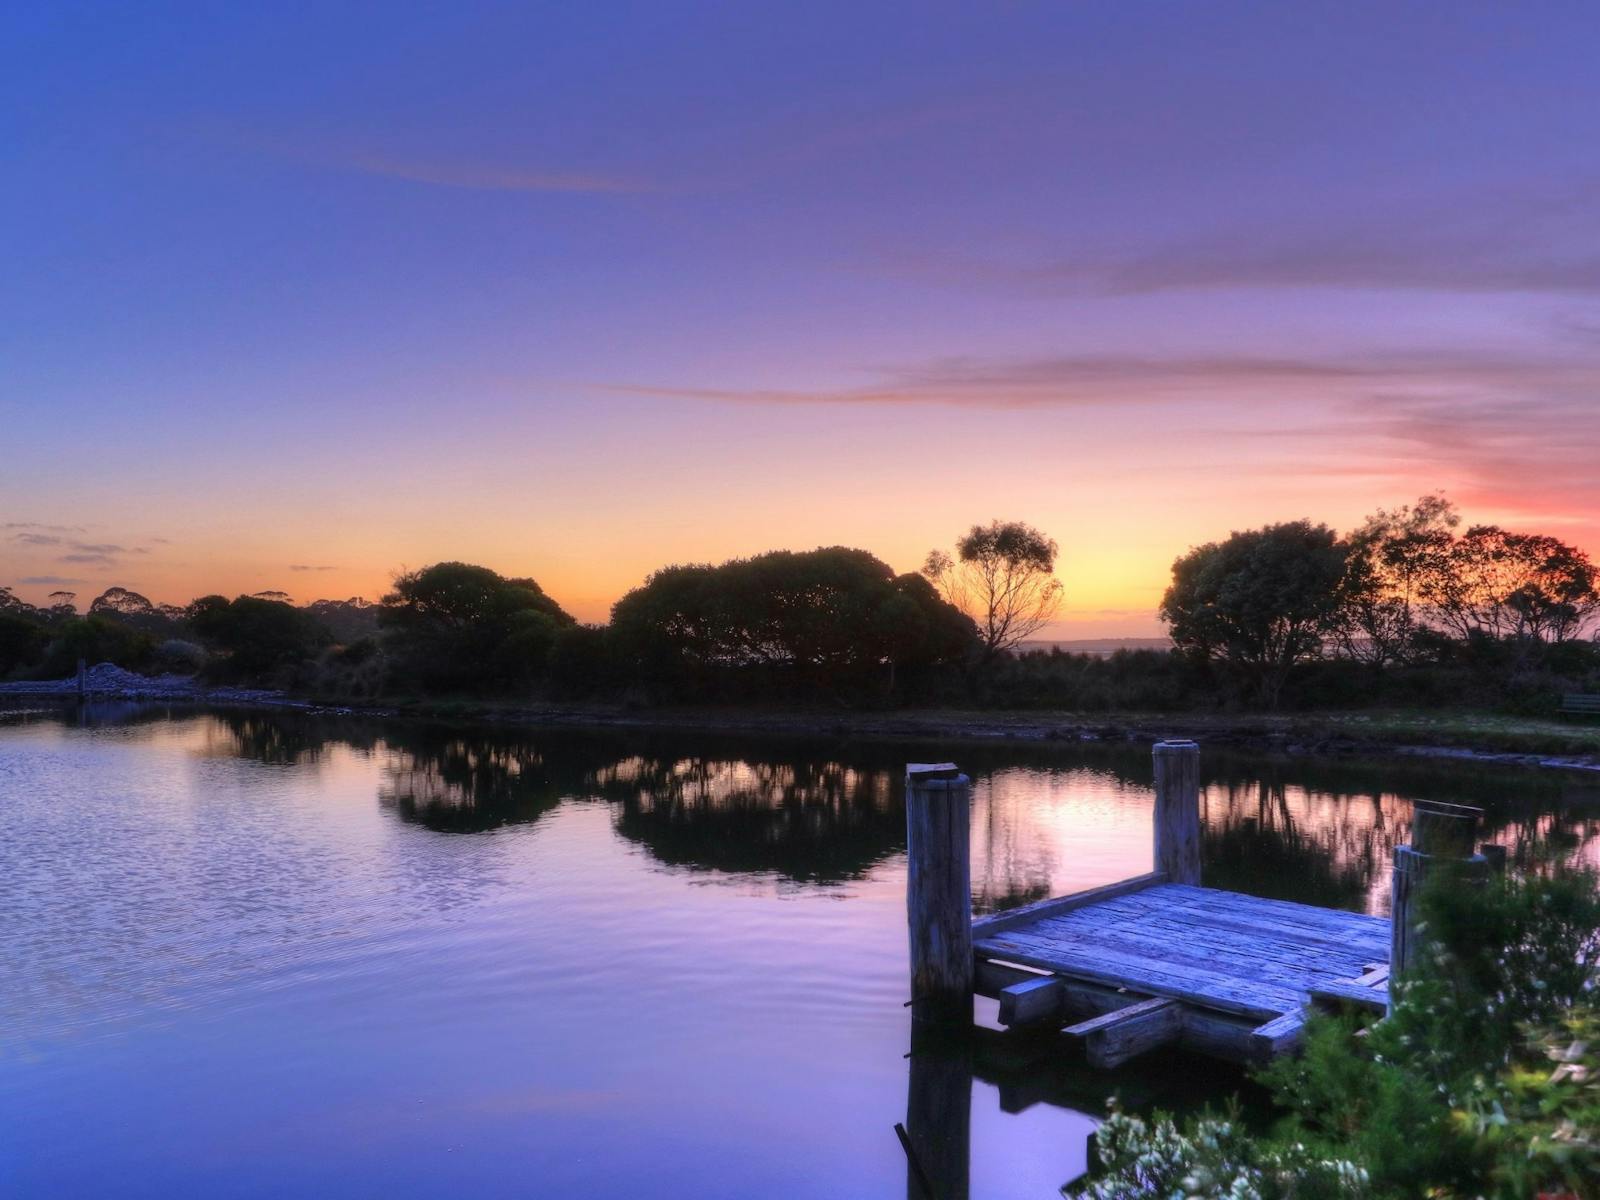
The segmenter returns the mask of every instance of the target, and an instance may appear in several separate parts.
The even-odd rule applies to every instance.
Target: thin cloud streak
[[[634,384],[601,384],[606,391],[624,394],[757,405],[843,404],[848,405],[949,405],[976,408],[1078,407],[1209,394],[1225,400],[1269,400],[1276,403],[1310,394],[1334,398],[1414,391],[1441,393],[1591,394],[1600,387],[1600,361],[1514,355],[1477,355],[1456,351],[1398,353],[1382,352],[1323,359],[1221,354],[1192,357],[1085,355],[1007,361],[944,357],[919,366],[881,371],[879,382],[861,387],[813,390]]]
[[[0,529],[15,530],[34,530],[49,533],[65,534],[86,532],[86,527],[82,526],[57,525],[38,522],[20,521],[13,521],[0,524]]]
[[[1563,189],[1526,195],[1470,195],[1440,198],[1432,206],[1405,208],[1360,221],[1304,217],[1276,228],[1251,225],[1199,233],[1147,247],[1127,246],[1109,253],[1094,246],[1066,251],[1042,246],[1024,263],[940,255],[893,256],[879,264],[890,271],[945,285],[991,287],[1049,294],[1061,292],[1129,296],[1188,290],[1303,288],[1417,290],[1473,294],[1526,293],[1589,295],[1600,293],[1600,183],[1583,181]]]

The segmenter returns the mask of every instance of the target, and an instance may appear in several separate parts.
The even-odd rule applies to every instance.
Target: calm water
[[[205,1197],[904,1197],[907,1165],[891,1127],[907,1113],[902,763],[951,748],[548,733],[499,734],[303,717],[124,710],[0,715],[0,1192],[8,1196]],[[1593,858],[1600,828],[1600,786],[1581,778],[1406,763],[1376,766],[1205,754],[1206,882],[1271,895],[1382,912],[1388,856],[1417,797],[1486,803],[1495,838],[1519,846],[1535,836]],[[974,894],[983,909],[1116,880],[1149,869],[1148,751],[1089,746],[1026,750],[962,748],[954,753],[974,777]],[[1108,1085],[1071,1064],[1031,1065],[1010,1046],[981,1042],[970,1104],[973,1197],[1048,1197],[1078,1172]],[[1188,1063],[1128,1075],[1122,1085],[1132,1102],[1183,1105],[1238,1086],[1221,1067]]]

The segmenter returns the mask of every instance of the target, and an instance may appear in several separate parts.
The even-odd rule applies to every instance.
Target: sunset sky
[[[1308,515],[1347,530],[1365,514],[1443,488],[1469,517],[1554,533],[1600,554],[1600,24],[1596,4],[831,4],[11,5],[0,19],[0,580],[34,602],[61,586],[87,598],[116,583],[163,601],[276,588],[302,599],[382,594],[394,570],[454,557],[533,577],[579,617],[594,620],[657,565],[827,544],[861,545],[903,571],[980,519],[1023,518],[1059,539],[1069,603],[1057,637],[1148,635],[1172,558],[1231,529]]]

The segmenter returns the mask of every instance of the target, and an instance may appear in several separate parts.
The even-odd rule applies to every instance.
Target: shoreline
[[[1269,714],[1088,714],[1048,711],[932,709],[873,712],[826,712],[806,709],[693,707],[641,709],[616,706],[517,703],[481,700],[402,700],[387,704],[331,702],[267,689],[196,686],[192,681],[171,677],[140,683],[86,688],[88,701],[261,708],[371,719],[399,719],[500,727],[664,731],[921,742],[1061,744],[1091,742],[1149,744],[1165,738],[1189,738],[1209,745],[1295,756],[1431,758],[1600,774],[1600,726],[1483,714],[1410,710]],[[76,700],[76,680],[0,684],[0,706],[8,700]]]

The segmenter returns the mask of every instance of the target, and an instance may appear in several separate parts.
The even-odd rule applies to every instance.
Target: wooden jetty
[[[1485,862],[1471,847],[1476,811],[1459,806],[1418,807],[1412,841],[1397,853],[1394,916],[1383,918],[1207,888],[1200,884],[1199,749],[1193,742],[1164,742],[1155,746],[1154,872],[1122,882],[971,921],[968,881],[969,783],[952,764],[911,764],[907,769],[908,879],[913,1014],[919,1024],[970,1025],[972,994],[997,998],[1002,1025],[1058,1029],[1083,1041],[1090,1063],[1108,1069],[1156,1047],[1177,1046],[1240,1063],[1264,1061],[1297,1049],[1307,1013],[1320,1004],[1387,1011],[1390,971],[1403,969],[1416,941],[1409,900],[1425,864],[1443,860]]]

